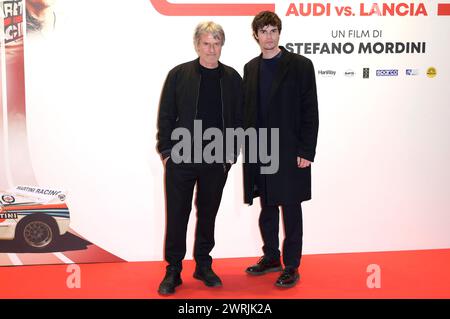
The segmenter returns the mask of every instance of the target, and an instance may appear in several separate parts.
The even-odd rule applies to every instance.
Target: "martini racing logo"
[[[44,189],[32,187],[24,186],[17,186],[16,188],[17,190],[26,192],[31,193],[43,195],[56,196],[63,192],[60,192],[62,191],[48,189]]]
[[[388,69],[384,70],[377,70],[376,72],[376,76],[398,76],[398,69]]]
[[[2,1],[0,13],[4,20],[4,31],[5,43],[13,42],[23,37],[23,0],[12,0],[10,1]]]
[[[18,214],[16,213],[6,212],[4,213],[0,213],[0,220],[13,219],[18,219]]]

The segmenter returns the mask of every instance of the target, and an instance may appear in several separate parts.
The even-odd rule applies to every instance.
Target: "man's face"
[[[272,50],[278,47],[280,35],[280,33],[277,27],[269,25],[262,28],[263,29],[258,29],[257,35],[256,36],[259,44],[262,50]]]
[[[222,47],[221,40],[215,39],[211,33],[202,33],[198,42],[196,45],[196,50],[198,55],[200,59],[200,63],[205,66],[205,65],[214,66],[218,64],[219,59],[221,55],[221,51]]]

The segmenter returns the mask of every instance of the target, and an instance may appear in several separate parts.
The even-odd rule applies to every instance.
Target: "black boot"
[[[284,288],[290,288],[295,286],[299,280],[300,276],[297,268],[292,268],[288,269],[285,269],[281,275],[280,275],[275,284],[276,286]]]
[[[210,266],[200,267],[197,266],[193,275],[194,278],[203,281],[206,286],[211,287],[218,287],[222,286],[222,282],[220,278],[216,275]]]
[[[180,271],[177,269],[172,268],[168,267],[164,278],[160,284],[158,291],[161,295],[169,295],[174,293],[176,287],[182,284],[181,276],[180,275]]]
[[[254,276],[261,275],[272,272],[277,272],[282,270],[281,263],[279,259],[270,259],[264,256],[259,259],[259,260],[256,264],[251,266],[246,269],[246,273],[247,273]]]

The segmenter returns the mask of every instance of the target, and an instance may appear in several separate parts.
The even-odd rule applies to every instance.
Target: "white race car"
[[[24,247],[28,247],[35,251],[39,251],[50,247],[57,242],[58,237],[64,234],[68,231],[70,222],[70,216],[68,208],[65,202],[66,197],[66,193],[63,191],[30,186],[18,186],[5,192],[0,191],[0,240],[16,240]]]

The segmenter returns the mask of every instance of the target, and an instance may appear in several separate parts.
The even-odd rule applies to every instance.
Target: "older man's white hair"
[[[214,39],[219,40],[221,41],[221,45],[223,46],[225,41],[225,34],[222,27],[218,24],[212,21],[205,21],[207,22],[202,22],[198,24],[195,30],[194,35],[194,45],[197,46],[200,40],[201,35],[207,33],[205,34],[210,34],[212,35]]]

